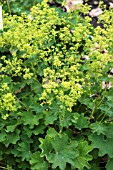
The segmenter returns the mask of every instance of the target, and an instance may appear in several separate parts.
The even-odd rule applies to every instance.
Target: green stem
[[[11,11],[9,3],[9,1],[7,0],[7,4],[10,15],[11,15]]]
[[[26,110],[28,111],[30,109],[24,104],[16,97],[16,98],[18,101],[25,109]]]
[[[8,170],[8,168],[1,166],[0,165],[0,169],[3,169]],[[13,170],[13,169],[12,168],[12,170]]]
[[[106,116],[108,111],[112,108],[112,106],[108,108],[108,109],[102,118],[101,121],[102,122],[105,117]]]
[[[77,112],[78,112],[82,104],[80,102],[79,108],[78,106]]]
[[[97,118],[97,122],[99,119],[104,113],[101,113]]]
[[[100,105],[103,101],[105,97],[106,96],[103,96],[99,103],[95,106],[93,110],[92,111],[91,116],[92,118],[95,112],[98,107],[99,105],[100,107]]]
[[[59,132],[59,134],[62,134],[63,130],[63,128],[62,126]]]
[[[102,122],[105,117],[107,114],[105,113],[100,122]]]

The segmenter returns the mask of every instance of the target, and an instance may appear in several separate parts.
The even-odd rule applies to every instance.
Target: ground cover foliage
[[[113,51],[113,13],[112,9],[106,12],[99,17],[100,22],[104,24],[104,29],[97,27],[94,29],[90,23],[90,19],[86,14],[89,7],[84,6],[70,13],[63,13],[54,8],[50,8],[45,0],[41,3],[33,7],[29,17],[25,13],[20,16],[3,14],[4,20],[4,29],[0,34],[0,114],[0,161],[1,169],[5,168],[9,170],[53,170],[88,170],[86,169],[97,170],[105,166],[107,170],[111,170],[113,165],[113,150],[112,146],[113,140],[113,88],[113,80],[112,76],[113,72],[113,59],[112,55]],[[84,20],[79,14],[79,12],[84,13]]]

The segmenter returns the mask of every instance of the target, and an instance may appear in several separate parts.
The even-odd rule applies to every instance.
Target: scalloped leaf
[[[23,117],[22,115],[22,119],[24,123],[22,124],[27,125],[29,125],[29,128],[32,129],[33,129],[35,125],[39,125],[39,121],[43,116],[43,114],[41,112],[36,114],[35,116],[32,112],[28,111],[29,112],[24,112]]]
[[[26,142],[27,143],[24,142],[22,142],[18,144],[19,146],[17,150],[20,152],[18,156],[21,156],[22,160],[23,161],[27,160],[27,162],[30,158],[31,154],[30,148],[30,144]]]
[[[93,146],[88,145],[88,142],[86,141],[82,141],[84,142],[80,142],[77,149],[78,149],[79,153],[79,156],[75,158],[74,165],[75,166],[72,166],[75,170],[76,168],[80,170],[84,170],[85,166],[87,169],[90,169],[90,164],[87,162],[90,161],[94,158],[90,155],[89,156],[89,152],[91,152],[93,148],[91,147]]]
[[[106,170],[112,170],[113,168],[113,158],[111,159],[109,159],[106,165]]]
[[[98,148],[99,150],[99,156],[105,156],[103,155],[108,154],[110,158],[113,158],[113,147],[112,149],[113,142],[113,138],[109,138],[111,139],[107,138],[105,139],[103,135],[99,135],[93,134],[89,136],[89,140],[92,142],[92,147],[94,148]]]
[[[40,152],[36,152],[32,154],[30,161],[31,166],[31,170],[48,170],[48,164],[45,160],[44,162],[44,158],[40,157]]]
[[[91,128],[93,133],[97,133],[97,135],[103,134],[104,136],[105,134],[107,129],[106,125],[103,124],[99,122],[94,122],[96,123],[92,123],[90,127]]]
[[[85,117],[83,113],[80,114],[76,113],[75,114],[73,117],[72,122],[74,123],[75,127],[76,128],[80,130],[84,128],[88,128],[89,124],[88,117]]]
[[[45,156],[49,163],[52,163],[52,168],[54,169],[58,167],[62,170],[64,170],[66,167],[66,163],[73,164],[74,164],[74,160],[78,155],[79,154],[77,149],[78,143],[77,141],[69,141],[69,139],[67,135],[65,134],[60,134],[56,133],[56,131],[54,130],[50,131],[48,132],[52,132],[52,135],[50,134],[47,135],[45,139],[40,139],[41,145],[40,143],[40,147],[42,151],[41,156],[43,157]],[[53,132],[54,131],[55,131],[55,133],[54,135]]]
[[[11,133],[8,133],[4,142],[3,142],[7,148],[9,145],[10,144],[16,144],[19,139],[20,141],[20,135],[19,137],[20,131],[21,130],[16,129],[15,132]]]

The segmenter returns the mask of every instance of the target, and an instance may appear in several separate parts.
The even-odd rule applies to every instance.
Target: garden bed
[[[74,6],[75,10],[71,10],[69,4],[61,4],[61,2],[50,3],[43,1],[32,8],[29,9],[29,5],[22,14],[14,8],[19,3],[11,5],[7,11],[5,4],[3,7],[9,14],[3,13],[3,29],[0,33],[0,40],[1,44],[0,49],[0,124],[0,159],[1,169],[13,170],[85,170],[89,169],[94,170],[111,170],[113,166],[113,150],[112,146],[113,140],[113,76],[113,59],[112,55],[113,51],[113,9],[103,10],[103,6],[98,7],[105,12],[98,13],[90,12],[98,6],[94,4],[95,0],[91,2],[92,7],[86,6]],[[66,11],[68,5],[70,11]],[[94,21],[98,19],[98,23]],[[108,3],[106,0],[107,6],[108,9]],[[72,3],[71,8],[73,7]]]

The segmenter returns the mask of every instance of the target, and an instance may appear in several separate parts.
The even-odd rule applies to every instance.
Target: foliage
[[[3,5],[3,9],[9,13],[14,14],[18,14],[19,15],[23,12],[29,13],[30,12],[30,8],[40,2],[42,1],[40,0],[32,0],[34,1],[26,0],[28,1],[20,0],[1,0],[1,2]]]
[[[30,17],[23,13],[20,16],[4,14],[4,29],[0,34],[0,40],[1,44],[0,49],[0,152],[1,168],[23,170],[29,169],[34,170],[50,169],[61,170],[67,170],[76,169],[80,170],[91,169],[100,169],[100,161],[106,158],[106,169],[108,170],[112,167],[113,153],[112,142],[113,144],[113,108],[112,104],[113,98],[113,82],[112,78],[113,64],[112,52],[113,46],[113,28],[112,30],[113,10],[107,11],[98,19],[106,26],[103,30],[99,27],[94,29],[91,25],[89,17],[85,16],[85,21],[79,14],[80,10],[78,9],[69,13],[61,13],[49,7],[45,1],[31,9]],[[81,10],[86,13],[86,9],[85,5]]]
[[[9,13],[14,14],[21,15],[22,12],[24,12],[28,14],[30,13],[30,11],[31,7],[36,5],[37,4],[42,2],[42,0],[32,0],[34,1],[29,0],[25,1],[26,0],[1,0],[0,4],[4,5],[3,6],[3,10],[4,10]],[[63,4],[63,0],[53,0],[55,1],[48,0],[48,3],[51,4],[52,4],[56,6],[61,6]]]

